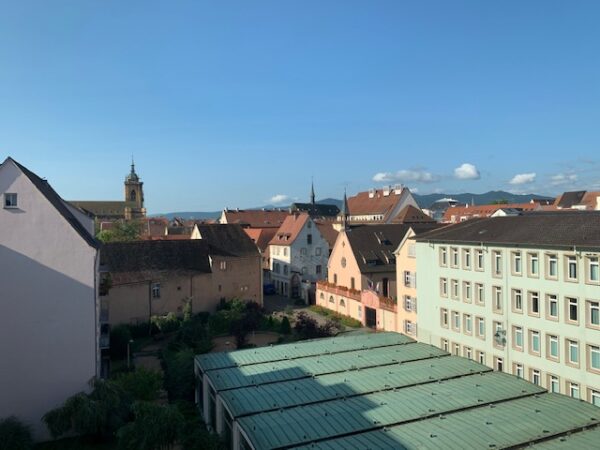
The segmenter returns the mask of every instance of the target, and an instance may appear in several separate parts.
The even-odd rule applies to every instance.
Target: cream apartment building
[[[418,339],[495,368],[527,379],[548,389],[600,405],[600,214],[594,212],[529,213],[520,216],[476,219],[430,232],[416,238],[419,310],[419,326]]]

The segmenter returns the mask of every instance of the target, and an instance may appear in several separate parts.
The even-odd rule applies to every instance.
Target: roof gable
[[[288,246],[293,244],[306,224],[311,219],[307,213],[295,213],[288,216],[270,242],[270,245],[279,245]]]

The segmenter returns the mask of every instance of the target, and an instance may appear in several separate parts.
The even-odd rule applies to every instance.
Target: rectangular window
[[[539,275],[539,258],[537,253],[530,253],[528,254],[529,262],[528,266],[529,268],[529,276],[534,277],[538,277]]]
[[[554,375],[548,375],[548,388],[549,392],[554,393],[560,393],[560,382],[559,377],[558,377]]]
[[[502,256],[500,251],[494,251],[492,255],[493,259],[493,275],[497,277],[501,276],[502,274]]]
[[[439,250],[439,257],[440,265],[443,267],[447,267],[447,251],[446,247],[440,247]]]
[[[547,294],[546,299],[547,297],[547,318],[553,320],[558,320],[559,312],[558,299],[557,295],[551,294]]]
[[[452,267],[457,268],[459,265],[459,256],[458,249],[456,248],[451,248],[451,263]]]
[[[484,269],[484,255],[483,250],[480,249],[475,251],[476,270],[483,271]]]
[[[568,391],[570,396],[576,399],[580,399],[580,393],[579,384],[572,382],[568,382]]]
[[[540,370],[536,369],[531,369],[530,374],[530,381],[534,384],[539,386],[541,383],[541,374]]]
[[[446,297],[448,296],[448,292],[447,279],[445,278],[440,278],[440,294],[442,297]]]
[[[495,286],[492,288],[493,292],[494,312],[501,313],[503,309],[503,303],[502,288],[498,286]]]
[[[499,357],[495,356],[494,359],[494,369],[497,371],[502,372],[504,367],[503,368],[503,364],[504,362],[502,357]]]
[[[318,275],[320,275],[322,272],[322,266],[320,265],[316,265],[315,269],[315,273]],[[352,289],[354,289],[353,286]]]
[[[360,305],[359,304],[357,309],[358,315],[358,317],[361,321],[362,319],[362,306]]]
[[[593,371],[600,372],[600,346],[592,345],[587,345],[588,357],[588,363],[589,369]]]
[[[587,281],[589,282],[596,283],[600,282],[600,263],[598,257],[587,257]]]
[[[312,243],[312,234],[308,234],[307,237],[307,245],[311,245]]]
[[[522,259],[521,252],[513,252],[512,255],[512,271],[514,275],[521,275],[522,273]]]
[[[485,353],[481,351],[478,351],[477,354],[477,358],[479,363],[483,365],[485,365],[486,360],[485,355]]]
[[[476,320],[477,332],[477,337],[482,338],[480,339],[485,339],[485,319],[477,316]]]
[[[472,348],[467,346],[465,346],[463,350],[463,356],[469,359],[472,359]]]
[[[440,322],[442,327],[447,328],[448,328],[448,310],[444,308],[443,307],[440,311]]]
[[[468,303],[471,303],[472,299],[471,288],[471,283],[469,282],[463,282],[463,300]]]
[[[547,278],[556,279],[557,279],[558,275],[558,258],[556,254],[547,254],[546,257],[546,263],[547,265],[546,270],[546,274]]]
[[[513,366],[513,374],[518,377],[521,378],[525,377],[524,376],[524,372],[523,365],[519,363],[514,363]]]
[[[441,339],[441,347],[444,351],[448,352],[449,350],[449,343],[447,339]]]
[[[315,256],[321,256],[322,252],[322,251],[321,247],[317,247],[316,249],[315,247]]]
[[[161,284],[159,283],[153,283],[152,286],[151,291],[152,289],[152,298],[160,298],[161,296]]]
[[[304,246],[302,249],[301,247],[301,252],[300,252],[302,256],[306,256],[307,254],[307,250]]]
[[[16,208],[18,207],[17,194],[15,193],[5,193],[4,196],[4,208],[8,209],[12,208]]]
[[[522,351],[523,349],[523,331],[522,327],[518,326],[513,326],[513,347],[518,350]]]
[[[531,291],[527,294],[529,295],[528,304],[529,310],[529,314],[532,315],[539,316],[540,312],[540,310],[539,293]]]
[[[459,297],[459,285],[458,280],[451,280],[451,287],[452,291],[451,294],[453,299],[458,299]]]
[[[547,358],[557,361],[559,360],[559,340],[558,336],[552,335],[547,335],[547,350],[546,348]]]
[[[586,302],[587,308],[587,326],[594,328],[600,328],[600,301],[593,301],[589,300]]]
[[[469,314],[464,314],[463,319],[464,325],[463,323],[465,333],[470,335],[471,333],[472,335],[472,316]]]
[[[570,256],[566,256],[566,277],[568,281],[577,281],[577,258],[578,257],[569,255]]]
[[[453,345],[453,354],[456,356],[460,356],[460,345],[461,344],[455,343]]]
[[[567,339],[567,363],[574,366],[579,366],[579,345],[577,341]]]
[[[494,337],[494,346],[498,348],[503,348],[505,344],[506,341],[505,330],[503,330],[502,325],[500,322],[494,321],[493,323]]]
[[[523,303],[522,290],[520,289],[513,289],[512,292],[512,297],[513,311],[516,312],[522,313],[523,309]]]
[[[566,297],[565,300],[566,300],[567,310],[567,321],[573,323],[578,323],[578,298]]]
[[[471,253],[470,249],[463,249],[463,265],[464,269],[470,270],[471,268]]]
[[[485,302],[484,288],[483,284],[477,283],[476,286],[476,302],[482,306]]]
[[[594,405],[600,407],[600,391],[589,389],[589,401]]]
[[[456,331],[460,331],[460,316],[459,312],[452,312],[453,323],[452,325],[454,330]]]
[[[350,282],[351,286],[350,286],[352,290],[355,290],[356,289],[355,284],[355,278],[353,277],[352,276]]]
[[[540,335],[539,331],[530,330],[529,333],[529,341],[530,353],[539,356],[540,354],[541,348],[540,339]]]

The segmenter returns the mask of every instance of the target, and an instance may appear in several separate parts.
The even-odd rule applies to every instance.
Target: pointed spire
[[[134,157],[132,153],[131,162],[132,160],[131,165],[131,175],[134,175],[135,173],[135,168]]]
[[[135,171],[135,165],[133,155],[132,156],[131,163],[131,167],[129,175],[126,178],[126,182],[130,182],[135,181],[135,182],[139,181],[139,178]]]
[[[346,187],[344,190],[344,197],[342,207],[341,215],[343,230],[347,230],[347,224],[349,213],[347,198]]]
[[[315,198],[314,185],[314,181],[311,176],[311,193],[310,198],[311,196],[311,203],[314,207],[315,205]]]

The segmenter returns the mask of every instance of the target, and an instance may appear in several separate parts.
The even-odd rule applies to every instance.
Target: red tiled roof
[[[322,236],[328,242],[330,250],[333,249],[339,233],[333,226],[332,222],[320,222],[316,224],[318,229]]]
[[[371,191],[360,192],[356,195],[348,198],[348,207],[350,216],[369,215],[383,215],[385,220],[387,220],[389,216],[402,198],[401,193],[407,188],[402,188],[397,194],[398,190],[391,188],[389,194],[390,195],[384,195],[384,189],[378,189]],[[370,197],[372,192],[374,194]]]
[[[252,228],[279,228],[290,214],[288,211],[268,210],[226,210],[224,213],[226,218],[226,222],[232,224],[238,224]]]
[[[495,212],[500,209],[518,209],[524,211],[533,211],[541,209],[540,204],[536,202],[529,203],[502,204],[486,205],[464,206],[457,206],[448,208],[445,213],[442,220],[445,222],[459,222],[464,217],[468,218],[483,217],[489,217]],[[454,221],[452,218],[454,215]]]
[[[299,213],[295,214],[289,215],[285,220],[269,243],[271,245],[291,245],[298,236],[304,226],[309,219],[309,213]]]
[[[393,220],[392,223],[422,223],[435,222],[432,218],[419,209],[411,205],[408,205],[403,208]]]
[[[265,253],[268,248],[269,243],[277,233],[278,229],[274,228],[245,228],[244,230],[248,236],[252,239],[262,252]]]

